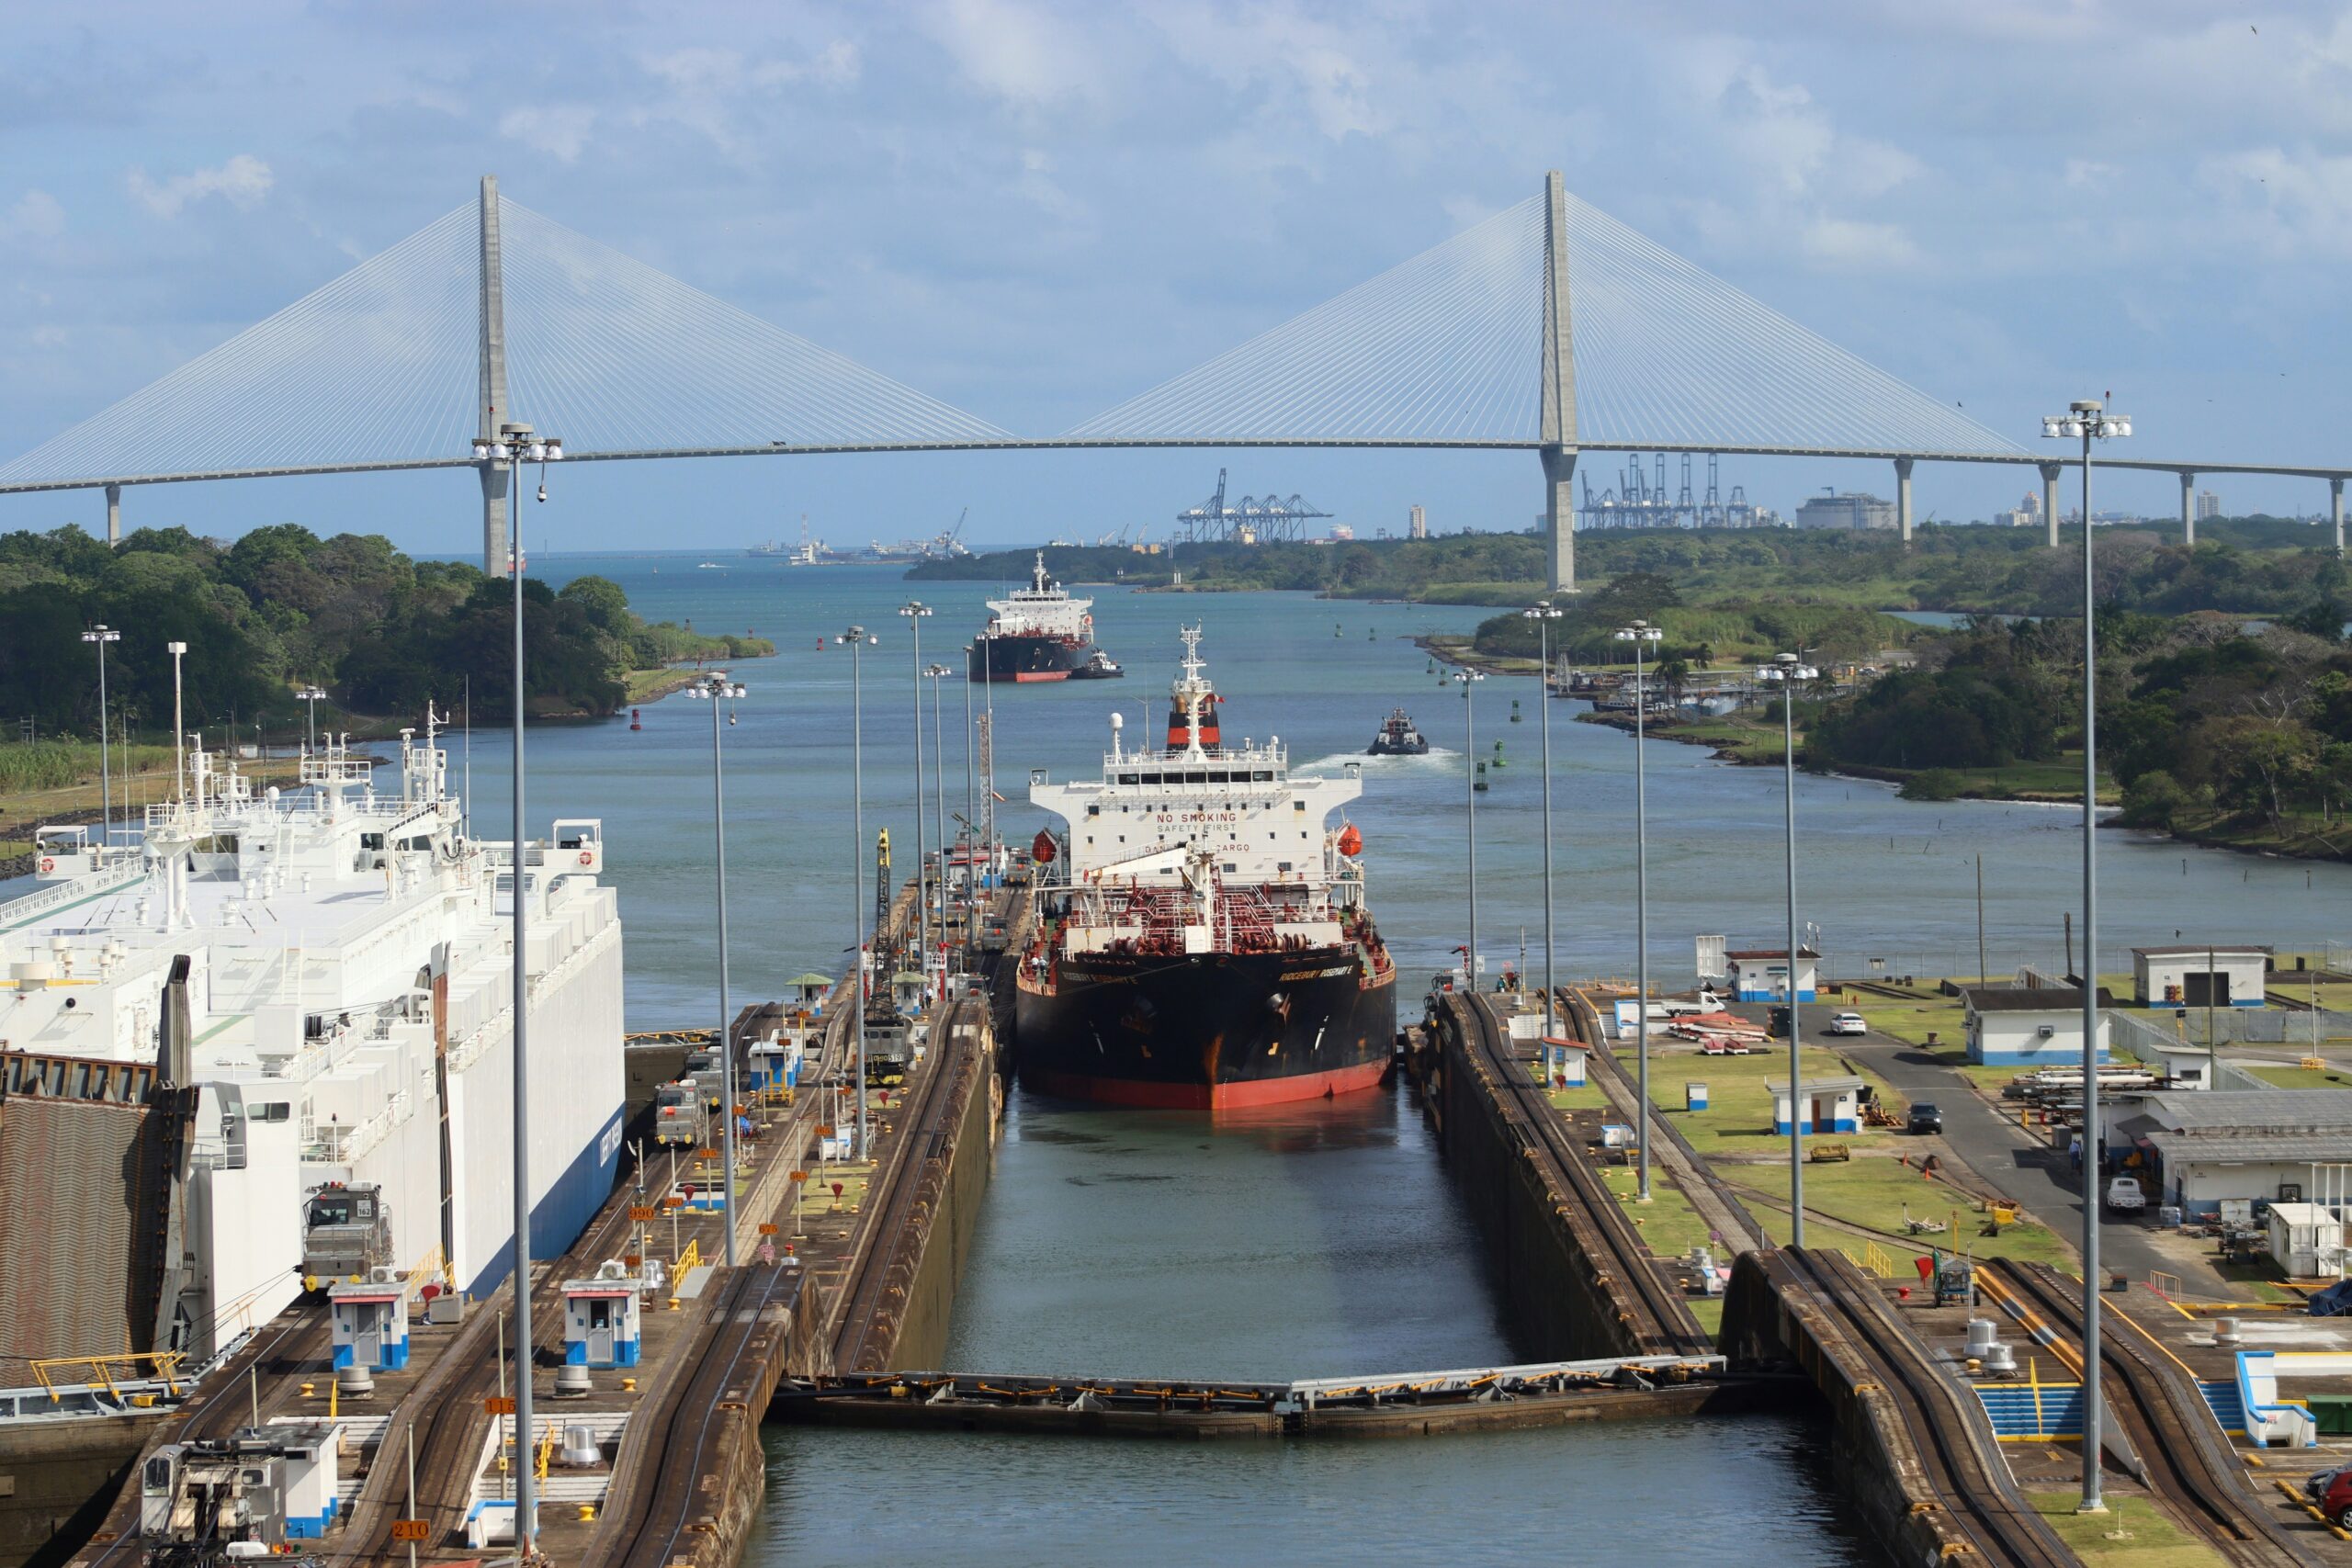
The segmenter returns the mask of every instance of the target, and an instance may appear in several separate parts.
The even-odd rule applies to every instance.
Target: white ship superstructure
[[[299,790],[262,789],[200,747],[189,755],[182,800],[148,808],[137,845],[92,845],[81,829],[43,830],[33,892],[0,906],[0,1050],[59,1057],[154,1063],[175,962],[185,956],[189,1078],[201,1087],[182,1235],[189,1280],[174,1339],[201,1356],[274,1314],[302,1291],[304,1196],[323,1183],[378,1184],[390,1213],[394,1261],[481,1292],[505,1274],[511,1229],[513,843],[470,840],[430,721],[422,739],[402,731],[396,791],[377,790],[372,761],[334,742],[302,761]],[[531,1156],[535,1250],[548,1257],[568,1246],[609,1191],[620,1146],[624,1096],[621,934],[615,891],[602,885],[601,823],[561,818],[524,853],[531,1018]]]

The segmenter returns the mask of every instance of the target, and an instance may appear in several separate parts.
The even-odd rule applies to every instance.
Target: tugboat
[[[1426,754],[1430,749],[1429,742],[1399,706],[1384,722],[1366,753],[1374,756],[1407,756]]]
[[[1068,678],[1071,680],[1094,680],[1124,677],[1125,672],[1123,666],[1111,660],[1107,654],[1098,648],[1091,652],[1086,663],[1069,671]]]
[[[1075,598],[1046,573],[1042,549],[1036,553],[1032,583],[1001,601],[989,601],[991,621],[974,639],[967,659],[967,676],[970,681],[1060,682],[1080,673],[1092,651],[1091,600]]]
[[[1362,792],[1356,762],[1337,778],[1292,776],[1280,741],[1222,741],[1219,700],[1197,655],[1200,628],[1187,627],[1164,750],[1123,750],[1117,713],[1100,782],[1032,785],[1031,799],[1069,824],[1064,835],[1037,834],[1036,935],[1020,960],[1015,997],[1019,1074],[1036,1090],[1119,1105],[1215,1110],[1315,1099],[1374,1088],[1385,1076],[1396,1036],[1396,967],[1366,906],[1360,832],[1328,818]]]

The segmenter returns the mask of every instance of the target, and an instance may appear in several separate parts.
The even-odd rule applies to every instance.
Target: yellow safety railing
[[[119,1397],[117,1377],[136,1381],[143,1365],[153,1369],[147,1375],[172,1384],[185,1358],[184,1352],[168,1350],[34,1359],[30,1364],[36,1379],[54,1403],[62,1399],[59,1382],[105,1385],[110,1396]],[[53,1378],[52,1373],[84,1368],[88,1374],[80,1380]]]
[[[548,1477],[552,1452],[554,1449],[556,1427],[551,1422],[546,1429],[545,1434],[537,1446],[536,1463],[536,1474],[537,1479],[544,1482]]]
[[[681,1299],[680,1291],[689,1271],[702,1263],[698,1239],[690,1239],[676,1260],[672,1276],[672,1292],[667,1304],[671,1310],[678,1310]]]

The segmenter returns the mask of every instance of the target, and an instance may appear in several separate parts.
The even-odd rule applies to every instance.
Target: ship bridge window
[[[1099,805],[1089,805],[1087,815],[1091,818],[1099,817],[1101,813],[1101,808]]]
[[[1116,782],[1121,784],[1134,785],[1139,782],[1140,775],[1136,773],[1122,773],[1117,776]]]
[[[1222,863],[1222,871],[1229,874],[1238,873],[1238,863]]]
[[[249,1120],[261,1122],[283,1122],[290,1120],[290,1103],[283,1101],[263,1103],[249,1108]]]
[[[1254,770],[1250,774],[1250,782],[1272,782],[1272,774],[1271,770]]]
[[[1159,773],[1148,773],[1140,775],[1140,783],[1147,784],[1159,784],[1166,782],[1165,775]]]
[[[1306,803],[1303,800],[1295,800],[1293,803],[1295,811],[1303,812],[1306,810]]]

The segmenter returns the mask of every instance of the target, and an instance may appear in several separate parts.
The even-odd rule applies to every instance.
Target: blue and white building
[[[1786,949],[1731,951],[1725,954],[1729,984],[1737,1000],[1744,1002],[1784,1002],[1788,1000],[1790,964]],[[1797,1002],[1809,1004],[1816,999],[1818,953],[1812,949],[1800,947],[1796,973]]]

